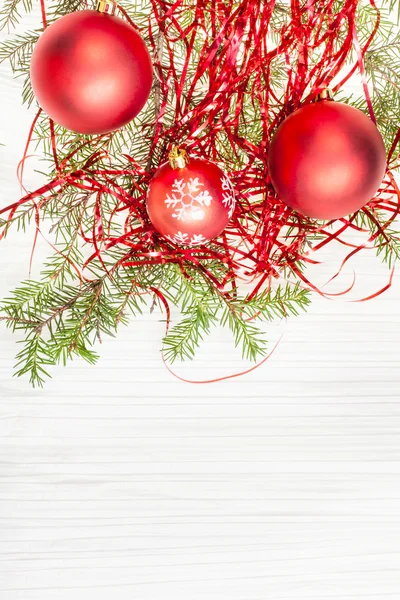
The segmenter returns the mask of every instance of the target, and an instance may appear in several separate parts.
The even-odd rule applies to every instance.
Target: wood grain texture
[[[0,599],[8,600],[110,600],[329,600],[397,600],[400,596],[400,380],[399,333],[400,276],[396,276],[391,291],[373,302],[358,304],[315,299],[309,314],[288,323],[282,343],[267,365],[242,379],[206,386],[192,386],[178,382],[163,367],[158,350],[164,326],[161,315],[147,314],[121,331],[118,340],[104,340],[101,362],[93,369],[79,362],[54,371],[54,379],[42,390],[32,390],[26,381],[11,378],[16,338],[2,326],[0,342]],[[1,205],[14,201],[20,195],[14,171],[22,153],[32,114],[20,105],[20,84],[2,64],[0,80],[1,113],[0,182]],[[216,331],[193,364],[177,367],[182,375],[198,378],[230,373],[243,368],[239,354],[231,349],[229,333]],[[0,295],[27,276],[32,233],[10,235],[0,250]],[[387,280],[387,270],[368,252],[358,262],[355,298],[365,296]],[[340,263],[340,249],[329,250],[319,276],[323,283]],[[33,172],[34,158],[25,178],[28,188],[43,180]],[[34,261],[37,271],[47,248],[42,241]],[[345,288],[353,276],[349,269],[336,285]],[[272,344],[280,335],[280,326],[268,328]]]

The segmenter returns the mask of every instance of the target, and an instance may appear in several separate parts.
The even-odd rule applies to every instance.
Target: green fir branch
[[[21,7],[25,13],[29,13],[32,9],[32,0],[4,0],[3,5],[0,11],[0,31],[4,29],[9,30],[16,27],[20,21],[21,17]]]
[[[383,229],[378,227],[377,223],[385,223],[388,217],[375,209],[368,209],[373,214],[374,220],[366,211],[359,211],[356,218],[357,225],[370,231],[370,237],[373,238],[373,244],[376,250],[376,253],[387,266],[390,270],[394,266],[395,262],[400,259],[400,231],[389,227]]]
[[[276,290],[265,291],[252,298],[245,296],[231,300],[224,294],[220,294],[211,288],[206,292],[201,285],[202,275],[198,274],[196,279],[192,272],[192,280],[182,277],[179,290],[168,288],[184,316],[183,320],[173,327],[164,339],[164,353],[167,361],[172,362],[178,360],[193,359],[196,351],[215,325],[227,326],[232,330],[236,347],[241,345],[244,358],[254,361],[267,355],[268,347],[265,335],[255,324],[256,320],[271,321],[292,315],[296,316],[307,309],[310,303],[310,293],[299,285],[288,284],[284,287],[279,286]]]
[[[24,347],[16,356],[17,362],[15,366],[15,376],[20,377],[29,374],[30,382],[34,387],[42,387],[46,380],[50,376],[47,367],[55,364],[51,351],[47,342],[44,341],[41,336],[31,331],[22,343]]]

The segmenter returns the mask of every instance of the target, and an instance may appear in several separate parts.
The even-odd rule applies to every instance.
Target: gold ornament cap
[[[117,5],[114,1],[110,0],[98,0],[96,7],[96,10],[101,13],[115,15],[117,9]]]
[[[334,99],[332,90],[329,88],[323,88],[317,95],[315,99],[316,102],[323,100],[332,100]]]
[[[181,169],[185,167],[189,164],[190,160],[187,152],[182,148],[176,145],[174,145],[169,153],[169,160],[170,164],[173,169]]]

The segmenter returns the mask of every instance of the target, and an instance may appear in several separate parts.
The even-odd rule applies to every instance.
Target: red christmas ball
[[[183,168],[175,168],[169,163],[163,164],[158,170],[150,183],[147,198],[147,210],[151,221],[156,230],[173,243],[184,246],[193,246],[205,244],[223,232],[227,225],[234,211],[235,205],[235,194],[230,180],[218,166],[206,160],[192,159]]]
[[[118,129],[133,119],[142,109],[150,94],[153,78],[151,58],[143,39],[131,25],[118,17],[93,10],[85,10],[69,14],[59,19],[45,30],[34,48],[30,71],[33,90],[40,106],[56,123],[82,134],[102,134]]]
[[[381,135],[372,121],[359,110],[342,103],[329,100],[323,100],[302,107],[286,119],[277,130],[270,147],[268,164],[270,176],[275,189],[281,199],[289,206],[303,215],[318,219],[334,219],[356,212],[374,197],[383,179],[386,168],[386,157],[385,148]]]

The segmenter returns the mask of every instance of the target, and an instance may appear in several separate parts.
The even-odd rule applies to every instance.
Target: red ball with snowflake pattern
[[[223,232],[233,214],[235,207],[235,195],[231,182],[224,172],[215,164],[207,160],[199,159],[188,159],[186,153],[180,149],[174,149],[170,156],[170,161],[162,165],[158,170],[150,183],[147,198],[147,209],[150,220],[157,231],[164,237],[174,244],[191,247],[206,244]]]

